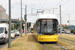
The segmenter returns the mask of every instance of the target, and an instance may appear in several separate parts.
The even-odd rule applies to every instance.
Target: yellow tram
[[[31,28],[31,33],[33,33],[33,28]]]
[[[36,21],[33,27],[34,35],[34,36],[37,40],[39,42],[57,42],[58,40],[58,34],[57,30],[58,20],[56,16],[52,14],[44,14],[40,15],[38,19]]]

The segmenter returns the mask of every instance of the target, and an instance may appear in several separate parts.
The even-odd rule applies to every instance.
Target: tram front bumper
[[[41,42],[54,42],[58,41],[58,35],[44,35],[40,36],[39,34],[38,39],[38,41]]]

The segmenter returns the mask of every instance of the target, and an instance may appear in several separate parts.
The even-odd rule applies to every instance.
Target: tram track
[[[58,37],[61,39],[67,40],[73,42],[75,42],[74,40],[66,39],[67,38]]]
[[[60,37],[59,40],[64,41],[67,43],[68,43],[75,46],[75,41],[73,40],[68,39]]]
[[[63,49],[63,50],[68,50],[68,49],[56,43],[46,43],[46,42],[44,43],[44,42],[41,42],[41,43],[39,42],[43,48],[44,50],[53,50],[47,46],[53,45],[53,47],[55,46],[55,47],[58,47],[62,49],[58,49],[59,50]],[[54,49],[54,50],[57,50],[57,48]],[[36,39],[33,34],[33,36]],[[48,45],[46,46],[46,45]],[[37,40],[36,41],[37,41]]]
[[[63,50],[68,50],[68,49],[58,44],[55,44],[61,48],[65,49]]]
[[[53,50],[63,50],[61,49],[66,50],[68,49],[58,44],[48,44],[44,43],[46,44],[41,44],[44,50],[52,50],[52,46],[53,48]]]
[[[44,50],[52,50],[48,47],[49,45],[53,45],[57,47],[59,47],[62,48],[63,50],[67,50],[66,48],[56,43],[53,44],[53,43],[44,43],[44,42],[41,42],[41,43],[39,42],[43,48]],[[33,34],[33,37],[36,39]],[[48,46],[45,45],[48,45]],[[37,40],[36,41],[37,41]],[[56,49],[55,50],[56,50]],[[60,50],[60,49],[59,50]]]
[[[41,44],[44,50],[49,50],[49,48],[43,44]]]

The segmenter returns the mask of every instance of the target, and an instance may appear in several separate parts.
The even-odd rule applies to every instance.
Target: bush
[[[69,29],[70,27],[69,26],[65,26],[65,27],[62,28],[64,29]]]
[[[14,25],[11,25],[11,29],[12,31],[14,27],[12,26]]]
[[[74,29],[71,29],[71,33],[75,32],[74,31]]]

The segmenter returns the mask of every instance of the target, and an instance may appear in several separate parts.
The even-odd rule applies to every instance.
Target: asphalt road
[[[6,44],[0,43],[0,48],[1,48],[8,44],[8,41]],[[17,36],[13,39],[10,40],[12,41],[19,37],[20,36]]]

